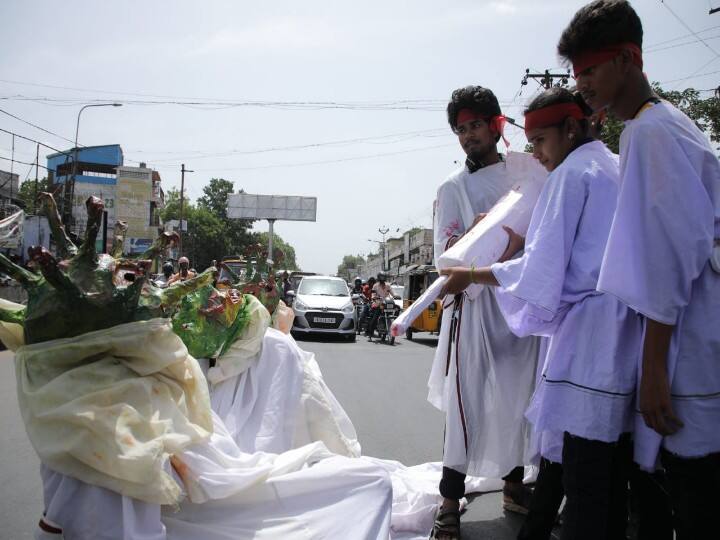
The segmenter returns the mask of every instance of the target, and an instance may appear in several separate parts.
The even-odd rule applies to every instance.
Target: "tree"
[[[351,255],[345,255],[342,260],[342,262],[337,269],[337,275],[347,279],[348,280],[354,279],[358,272],[358,269],[365,263],[365,259],[359,254],[355,256]],[[350,276],[350,273],[354,273],[355,275]]]
[[[34,211],[37,205],[35,203],[38,193],[50,191],[50,186],[47,178],[38,179],[38,185],[36,190],[35,180],[27,180],[21,183],[19,189],[17,196],[22,200],[26,212]]]
[[[203,195],[198,198],[194,206],[189,198],[184,199],[183,216],[187,223],[188,230],[183,237],[183,255],[187,255],[196,269],[201,270],[211,265],[213,260],[220,261],[224,256],[243,255],[251,244],[260,243],[267,246],[268,240],[267,233],[254,232],[248,231],[253,221],[232,219],[227,218],[227,203],[229,195],[234,191],[233,183],[220,178],[213,178],[203,189]],[[175,220],[179,219],[180,190],[173,188],[166,193],[165,206],[161,212],[163,221]],[[274,234],[274,246],[282,249],[285,254],[284,267],[290,270],[298,270],[294,248],[284,241],[278,236]]]
[[[712,142],[720,142],[720,97],[716,94],[703,99],[700,91],[690,88],[681,91],[665,90],[656,81],[652,86],[659,97],[671,103],[695,122],[699,129],[708,134]],[[624,123],[616,118],[608,117],[604,125],[601,139],[613,152],[618,153],[620,136],[624,128]]]
[[[294,270],[299,271],[300,269],[296,261],[296,256],[294,248],[275,233],[273,235],[273,251],[277,248],[283,251],[285,257],[283,262],[276,265],[276,270]],[[266,247],[268,246],[269,236],[269,232],[253,232],[253,243],[259,243]]]
[[[252,220],[248,220],[228,219],[227,214],[228,196],[234,192],[234,187],[233,182],[220,178],[213,178],[203,189],[203,195],[197,201],[198,208],[204,209],[216,216],[224,223],[224,234],[226,238],[228,247],[228,254],[239,254],[245,251],[248,245],[254,242],[251,235],[248,230],[252,224]]]

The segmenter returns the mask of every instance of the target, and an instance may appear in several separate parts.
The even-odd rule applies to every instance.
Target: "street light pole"
[[[184,198],[184,177],[186,172],[195,172],[185,168],[185,164],[181,164],[181,190],[180,197],[179,220],[180,221],[179,228],[180,230],[178,246],[178,252],[182,257],[183,222]]]
[[[77,118],[76,127],[72,170],[69,200],[69,205],[70,209],[68,214],[66,207],[68,195],[68,186],[66,180],[65,190],[65,194],[63,202],[63,218],[67,228],[70,224],[70,220],[69,218],[72,214],[72,202],[74,195],[74,188],[77,171],[78,149],[78,140],[80,120],[82,112],[87,108],[94,107],[108,107],[106,106],[119,107],[123,105],[120,103],[102,103],[100,104],[91,104],[85,105],[79,110]]]

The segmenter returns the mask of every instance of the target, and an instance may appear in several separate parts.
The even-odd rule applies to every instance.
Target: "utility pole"
[[[389,231],[389,227],[382,227],[377,230],[382,236],[382,268],[384,272],[386,269],[386,249],[385,236]]]
[[[195,171],[186,169],[184,162],[181,166],[181,182],[180,205],[179,213],[180,229],[178,248],[178,251],[181,257],[182,255],[183,224],[184,197],[184,177],[186,172],[190,173]]]
[[[15,142],[15,136],[13,133],[12,138],[12,144],[11,163],[10,186],[10,201],[12,204],[13,190],[13,180],[14,164]]]
[[[528,67],[521,81],[522,86],[527,85],[529,79],[537,80],[546,90],[554,86],[563,87],[567,87],[570,76],[570,72],[568,69],[566,73],[550,73],[549,69],[542,73],[531,73]],[[553,82],[558,79],[557,83]]]
[[[39,156],[39,142],[36,148],[36,158],[35,169],[36,169],[34,189],[33,206],[33,214],[37,215],[37,208],[38,186],[38,178]]]

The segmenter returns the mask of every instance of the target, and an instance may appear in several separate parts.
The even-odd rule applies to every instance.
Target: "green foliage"
[[[337,269],[337,275],[346,279],[351,280],[355,278],[355,275],[350,275],[350,271],[358,273],[358,268],[365,263],[365,259],[360,255],[352,256],[354,255],[345,255],[342,260],[342,262]]]
[[[32,212],[36,207],[39,208],[40,206],[39,202],[35,203],[38,193],[50,191],[50,186],[47,178],[38,179],[38,188],[35,187],[35,180],[27,180],[21,183],[18,192],[18,198],[22,200],[25,208],[26,212]]]
[[[656,81],[652,86],[659,97],[671,103],[695,122],[699,129],[708,134],[712,142],[720,142],[720,97],[713,95],[703,99],[701,92],[691,87],[681,91],[673,90],[664,90]],[[601,138],[613,152],[618,153],[620,136],[624,127],[624,122],[609,116],[604,126]]]
[[[285,241],[278,235],[274,232],[273,237],[273,251],[277,248],[283,251],[285,257],[284,261],[276,266],[276,270],[292,270],[301,271],[297,264],[295,251],[293,247]],[[268,246],[269,234],[268,232],[254,232],[252,235],[252,243],[259,243],[266,247]]]
[[[184,201],[183,214],[188,224],[188,230],[183,236],[183,254],[189,257],[193,267],[199,270],[209,267],[213,260],[220,261],[224,256],[245,254],[250,245],[261,243],[267,247],[268,233],[252,232],[248,230],[252,224],[251,220],[228,219],[227,214],[227,206],[228,196],[234,192],[233,182],[220,178],[213,178],[203,189],[203,194],[194,204],[186,197]],[[179,219],[179,209],[180,193],[178,189],[172,188],[166,194],[165,206],[161,213],[163,221],[175,220]],[[274,235],[274,246],[283,250],[285,254],[285,261],[282,266],[290,270],[298,270],[294,248],[288,244],[278,235]]]

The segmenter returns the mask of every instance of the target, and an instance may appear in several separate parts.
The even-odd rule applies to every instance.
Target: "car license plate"
[[[335,322],[335,318],[331,317],[315,317],[314,320],[315,323],[333,323]]]

